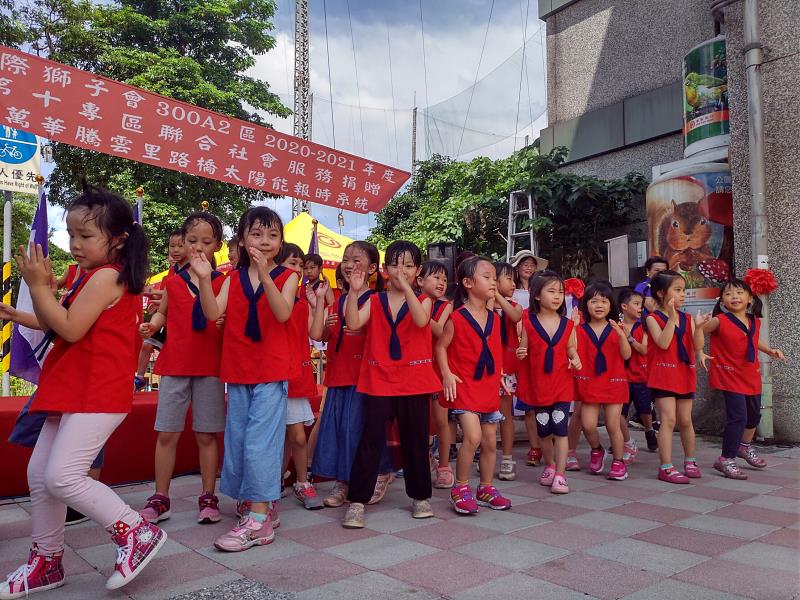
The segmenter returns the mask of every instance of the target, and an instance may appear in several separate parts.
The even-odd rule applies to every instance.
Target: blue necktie
[[[603,345],[611,333],[613,328],[608,323],[602,332],[599,340],[594,331],[588,323],[583,323],[581,326],[587,334],[590,340],[597,350],[597,353],[595,363],[595,374],[599,376],[608,371],[606,358],[602,350]]]
[[[679,360],[685,364],[690,364],[689,356],[684,343],[684,334],[687,328],[687,319],[686,314],[681,311],[678,311],[679,319],[678,325],[675,328],[675,337],[677,345],[678,356]],[[668,322],[668,318],[666,314],[661,311],[655,311],[665,322]]]
[[[342,294],[339,299],[337,308],[338,324],[338,331],[334,351],[338,353],[344,337],[345,322],[344,313],[344,305],[347,294]],[[373,293],[376,293],[372,290],[368,291],[358,298],[357,305],[360,309]]]
[[[559,326],[552,339],[549,336],[539,321],[535,314],[529,311],[529,318],[532,325],[539,336],[548,346],[545,353],[544,373],[550,373],[553,371],[554,361],[554,348],[560,341],[566,329],[569,320],[565,317],[561,317]]]
[[[495,371],[495,365],[494,358],[490,351],[488,344],[488,340],[493,330],[494,318],[494,313],[489,310],[485,330],[482,330],[480,326],[473,316],[465,307],[461,307],[459,311],[471,327],[481,339],[482,347],[473,377],[473,379],[477,381],[481,380],[484,374],[493,375]]]
[[[385,292],[379,293],[379,299],[381,303],[385,317],[391,328],[391,333],[389,343],[389,350],[390,358],[395,361],[400,360],[402,355],[400,341],[397,331],[399,324],[408,313],[409,309],[407,302],[404,302],[398,313],[396,321],[393,321],[389,307],[388,296]]]
[[[186,284],[189,289],[195,296],[192,309],[192,329],[195,331],[201,331],[205,330],[207,324],[207,320],[202,309],[199,290],[195,284],[191,280],[188,270],[181,269],[177,274]],[[212,271],[211,278],[212,281],[223,274],[217,271]]]
[[[748,340],[747,344],[746,359],[749,362],[754,363],[756,360],[756,345],[755,340],[756,322],[755,318],[749,315],[748,316],[749,327],[747,327],[736,317],[732,313],[725,312],[724,314],[730,321],[747,335]]]

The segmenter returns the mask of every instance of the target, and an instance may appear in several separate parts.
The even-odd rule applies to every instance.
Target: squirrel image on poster
[[[670,269],[676,270],[689,271],[699,263],[715,258],[708,244],[712,236],[712,229],[707,217],[703,212],[701,206],[702,200],[696,202],[686,202],[678,204],[672,199],[672,209],[665,213],[659,227],[659,235],[660,255],[666,258]]]

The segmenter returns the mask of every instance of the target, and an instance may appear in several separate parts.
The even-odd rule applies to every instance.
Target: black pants
[[[403,462],[405,486],[407,495],[413,499],[421,500],[430,498],[432,494],[431,476],[428,456],[429,412],[430,394],[393,397],[381,396],[367,396],[364,401],[365,420],[361,439],[353,461],[349,483],[349,498],[351,502],[367,503],[372,497],[377,479],[382,449],[385,445],[387,424],[392,417],[397,419],[400,445]]]
[[[723,437],[722,456],[726,458],[735,458],[745,429],[756,427],[760,421],[760,413],[761,395],[745,395],[727,391],[723,391],[726,410],[726,422]]]

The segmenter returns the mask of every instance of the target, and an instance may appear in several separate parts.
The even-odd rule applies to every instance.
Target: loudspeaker
[[[440,242],[427,245],[428,260],[440,262],[444,265],[447,272],[448,284],[448,297],[455,280],[456,271],[455,268],[455,260],[458,252],[456,244],[451,242]]]

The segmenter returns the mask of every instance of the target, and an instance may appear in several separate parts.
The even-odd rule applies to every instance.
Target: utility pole
[[[294,126],[293,131],[294,135],[308,141],[311,136],[311,103],[309,65],[309,23],[308,0],[295,0],[295,56],[294,79]],[[297,216],[305,203],[297,199],[292,199],[292,217]]]
[[[417,117],[416,96],[416,92],[414,92],[414,105],[412,113],[412,129],[411,152],[411,160],[412,176],[414,172],[416,167],[416,149],[417,127]]]

